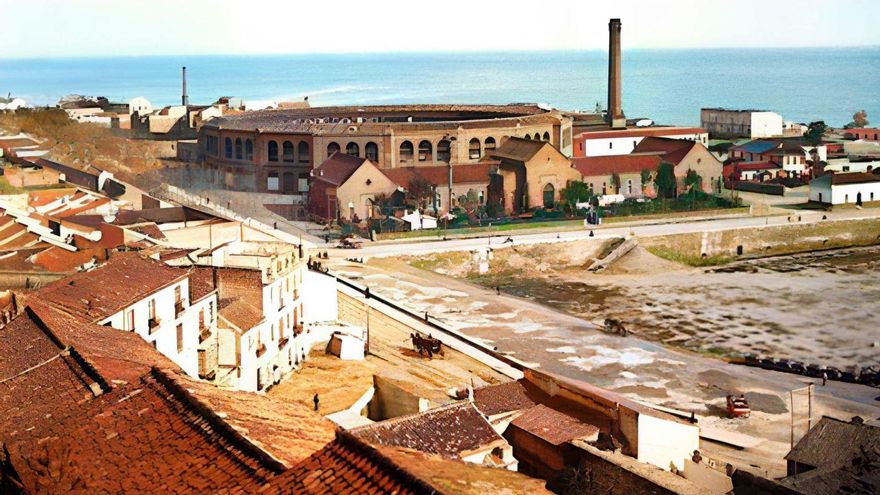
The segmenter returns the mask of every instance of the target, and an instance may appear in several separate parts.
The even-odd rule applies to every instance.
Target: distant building
[[[572,159],[573,166],[582,176],[581,180],[587,184],[596,195],[621,194],[625,197],[630,198],[641,197],[646,195],[653,196],[653,191],[652,178],[647,183],[642,183],[642,172],[647,170],[650,178],[654,177],[661,160],[660,155],[652,153],[632,154],[608,156],[578,157]],[[619,179],[618,188],[614,183],[614,179]]]
[[[314,170],[309,191],[309,205],[310,213],[313,217],[326,221],[343,220],[352,221],[356,219],[363,220],[371,217],[373,213],[374,200],[380,195],[390,196],[399,187],[369,160],[337,152]],[[273,180],[270,174],[269,181]],[[277,188],[277,175],[275,179]]]
[[[452,195],[453,207],[457,206],[461,196],[465,196],[472,191],[476,194],[478,205],[484,205],[489,199],[490,182],[495,178],[500,181],[497,171],[499,162],[488,160],[475,164],[452,165]],[[432,166],[430,167],[407,167],[381,170],[385,175],[403,189],[409,189],[411,181],[421,179],[433,186],[435,198],[431,207],[438,213],[449,212],[449,166]]]
[[[719,108],[703,108],[701,111],[700,126],[708,131],[711,137],[726,138],[751,138],[751,139],[783,136],[783,121],[782,116],[774,112],[761,110],[739,110]]]
[[[815,161],[821,162],[827,160],[827,149],[826,145],[811,146],[796,138],[754,140],[743,144],[734,146],[729,149],[729,159],[750,162],[771,162],[777,164],[786,177],[810,177],[815,174],[812,169]]]
[[[657,137],[695,141],[708,147],[708,133],[705,129],[688,127],[650,127],[633,127],[621,129],[606,129],[600,128],[583,132],[574,137],[573,157],[620,155],[631,153],[642,140],[647,137]]]
[[[810,201],[833,206],[850,204],[860,206],[872,203],[877,204],[880,200],[880,174],[851,172],[853,173],[829,173],[810,181]]]
[[[875,141],[880,141],[880,128],[853,128],[849,129],[845,129],[843,132],[845,138],[854,140]]]
[[[723,173],[722,164],[703,144],[693,141],[653,137],[648,137],[641,141],[635,149],[633,154],[645,154],[652,153],[657,155],[661,161],[674,165],[674,174],[677,180],[679,193],[685,191],[684,181],[689,170],[696,172],[702,180],[701,187],[704,192],[711,193],[716,190],[717,184]]]
[[[552,208],[561,198],[561,192],[571,180],[580,180],[581,175],[571,167],[571,160],[549,142],[512,137],[504,141],[500,147],[489,153],[484,159],[500,162],[498,169],[502,179],[503,196],[501,201],[505,212],[510,213],[522,212],[535,208]]]
[[[778,177],[781,170],[781,166],[773,162],[765,161],[747,162],[749,161],[735,161],[724,165],[723,174],[725,186],[729,187],[731,181],[752,181],[763,182]]]

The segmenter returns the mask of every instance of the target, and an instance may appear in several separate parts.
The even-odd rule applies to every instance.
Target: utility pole
[[[812,427],[812,400],[814,384],[810,383],[805,387],[795,389],[790,391],[791,409],[790,448],[793,448],[795,444],[795,424],[806,422],[807,424],[807,433]],[[804,419],[796,419],[795,410],[795,394],[804,394],[805,392],[807,399],[807,417]]]

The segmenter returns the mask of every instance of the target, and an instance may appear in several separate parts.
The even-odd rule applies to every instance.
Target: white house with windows
[[[841,205],[850,205],[861,206],[871,203],[880,205],[880,174],[854,172],[852,173],[830,173],[817,178],[810,181],[810,201],[834,206]]]
[[[623,155],[632,153],[641,141],[647,137],[657,137],[686,140],[700,143],[708,147],[708,133],[704,128],[678,127],[655,126],[650,127],[635,127],[623,129],[604,129],[592,131],[585,131],[574,137],[574,157],[587,157]]]
[[[108,262],[92,270],[81,272],[53,283],[40,290],[37,297],[49,304],[94,323],[125,331],[135,332],[192,377],[211,378],[210,365],[212,350],[216,340],[216,292],[210,291],[192,297],[189,273],[137,253],[120,253],[112,256]]]
[[[218,296],[217,384],[249,391],[261,391],[278,382],[301,363],[315,342],[303,324],[303,282],[307,267],[303,249],[283,243],[261,242],[231,242],[194,255],[193,278],[202,288],[202,292],[214,290]]]

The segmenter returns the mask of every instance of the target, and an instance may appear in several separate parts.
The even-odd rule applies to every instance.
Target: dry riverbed
[[[585,269],[602,247],[574,243],[496,250],[488,274],[477,274],[468,254],[443,254],[409,260],[412,265],[477,283],[538,302],[599,324],[606,318],[617,318],[640,337],[671,345],[722,356],[749,353],[841,367],[880,365],[880,281],[877,277],[880,266],[880,246],[845,249],[744,261],[711,268],[691,268],[658,258],[639,247],[606,271],[595,275]]]

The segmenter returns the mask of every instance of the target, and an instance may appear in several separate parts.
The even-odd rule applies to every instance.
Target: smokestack
[[[186,68],[184,65],[182,68],[182,106],[188,106],[188,101],[186,81]]]
[[[609,56],[608,89],[607,121],[612,128],[626,128],[626,119],[622,110],[621,69],[621,47],[620,43],[621,29],[621,23],[620,19],[611,19],[609,23]]]

